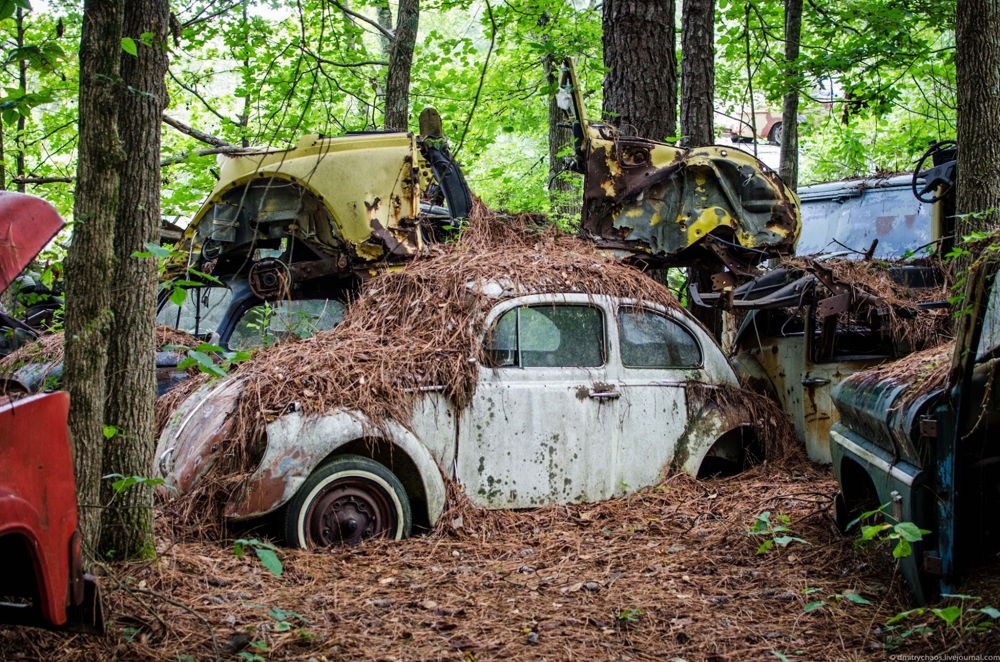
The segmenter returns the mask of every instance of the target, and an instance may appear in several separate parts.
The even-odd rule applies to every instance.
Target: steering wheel
[[[932,143],[918,161],[912,177],[911,186],[914,196],[920,201],[927,204],[932,204],[944,198],[951,190],[955,182],[956,161],[953,159],[926,170],[921,170],[926,161],[939,153],[955,147],[957,144],[955,140],[945,140]],[[922,188],[918,191],[917,183],[919,178],[923,178],[925,182]],[[933,191],[942,186],[940,193],[933,193],[928,197],[923,197],[928,193]]]

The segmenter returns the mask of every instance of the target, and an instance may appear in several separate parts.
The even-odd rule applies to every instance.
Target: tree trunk
[[[781,131],[781,145],[779,174],[784,183],[793,191],[797,189],[798,173],[798,111],[800,78],[798,65],[802,12],[803,7],[802,0],[785,0],[785,75],[788,89],[783,99],[783,107]]]
[[[118,200],[119,170],[124,159],[117,128],[119,104],[122,15],[123,0],[85,0],[80,52],[79,135],[78,161],[74,209],[74,234],[65,260],[66,290],[64,384],[70,395],[69,426],[73,447],[80,514],[79,524],[88,561],[96,553],[101,523],[99,497],[102,472],[103,430],[107,344],[111,321],[109,287],[112,275],[113,234]]]
[[[603,33],[604,65],[607,70],[603,86],[603,112],[606,120],[620,127],[628,135],[634,133],[641,137],[661,141],[674,138],[676,131],[677,81],[675,21],[675,0],[605,0],[603,7]]]
[[[570,193],[574,190],[573,182],[566,176],[563,156],[572,144],[572,131],[558,124],[565,121],[565,113],[557,104],[554,92],[549,98],[548,127],[548,152],[549,172],[548,187],[554,212],[563,216],[579,214],[580,208],[577,198]],[[547,53],[542,61],[548,84],[553,91],[557,88],[560,71],[559,64],[553,55]]]
[[[972,232],[997,228],[1000,217],[996,210],[1000,209],[1000,132],[996,131],[1000,123],[1000,0],[958,0],[956,14],[957,137],[958,148],[957,163],[956,233],[959,238]]]
[[[123,34],[140,43],[140,34],[152,33],[152,46],[139,45],[136,57],[122,51],[121,73],[126,92],[120,97],[119,128],[126,158],[121,170],[120,199],[114,233],[115,270],[111,291],[112,324],[109,338],[105,424],[116,428],[116,433],[105,442],[103,472],[152,477],[156,430],[153,413],[156,399],[155,355],[155,322],[157,267],[154,259],[133,257],[134,252],[144,251],[146,242],[157,242],[160,218],[160,117],[167,104],[166,80],[169,0],[126,0]],[[103,511],[101,552],[114,551],[116,559],[153,556],[153,492],[150,486],[138,484],[117,495],[106,481],[102,501],[112,506]]]
[[[700,147],[714,145],[714,34],[715,0],[683,0],[682,13],[681,80],[681,144],[686,147]]]
[[[419,0],[400,0],[397,17],[397,25],[391,51],[387,76],[385,110],[385,129],[406,131],[408,127],[409,113],[409,91],[411,70],[419,20]]]
[[[16,179],[18,180],[17,189],[20,193],[26,193],[26,186],[23,180],[25,173],[25,141],[26,119],[23,114],[19,114],[17,121],[17,132],[15,138],[17,150],[15,159]],[[25,30],[23,9],[17,6],[16,13],[16,43],[18,48],[23,48]],[[27,62],[22,59],[18,61],[19,87],[21,94],[27,94]]]
[[[377,5],[376,9],[377,13],[377,21],[380,26],[391,32],[392,30],[392,12],[388,0],[380,0]],[[383,34],[379,33],[378,36],[382,56],[388,60],[391,56],[392,48],[392,41]]]

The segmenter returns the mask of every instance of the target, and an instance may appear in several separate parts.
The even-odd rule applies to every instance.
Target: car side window
[[[621,308],[618,313],[620,336],[620,346],[623,366],[633,368],[694,368],[702,365],[702,355],[700,346],[694,336],[680,324],[666,316],[647,309],[637,308]]]
[[[205,286],[187,288],[184,302],[179,306],[170,300],[166,301],[157,315],[157,323],[201,337],[216,331],[229,307],[232,297],[232,291],[227,287]]]
[[[246,310],[238,321],[228,342],[230,350],[244,351],[255,348],[270,345],[283,340],[308,337],[322,331],[334,328],[343,318],[347,308],[339,301],[322,299],[302,299],[297,300],[258,304]]]
[[[584,305],[542,305],[538,306],[522,306],[508,311],[495,323],[487,340],[487,351],[494,367],[514,366],[526,367],[595,367],[604,365],[605,359],[604,321],[601,309]]]

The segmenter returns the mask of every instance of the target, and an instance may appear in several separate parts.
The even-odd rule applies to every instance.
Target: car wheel
[[[776,122],[772,127],[769,133],[768,138],[770,142],[776,144],[781,145],[782,141],[783,130],[783,126],[782,122]]]
[[[332,458],[313,472],[289,503],[285,515],[285,540],[290,546],[306,549],[317,549],[337,545],[355,545],[366,539],[382,535],[398,540],[409,534],[411,527],[411,511],[408,497],[398,478],[384,465],[362,456],[345,455]]]

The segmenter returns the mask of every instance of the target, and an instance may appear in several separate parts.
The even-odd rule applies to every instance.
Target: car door
[[[620,421],[616,473],[619,493],[627,493],[658,482],[677,453],[687,452],[677,445],[689,424],[686,384],[692,381],[715,381],[705,372],[705,349],[695,326],[687,322],[682,315],[653,307],[622,304],[616,311],[617,330],[613,337],[619,357],[620,370],[617,379],[621,396],[618,403]]]
[[[493,365],[481,367],[473,402],[464,409],[459,424],[456,475],[476,505],[493,508],[516,508],[574,501],[605,499],[613,494],[617,430],[617,390],[608,384],[608,327],[613,311],[606,298],[581,295],[533,295],[498,304],[488,317],[485,343]]]

